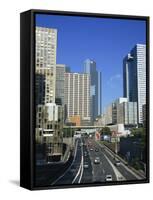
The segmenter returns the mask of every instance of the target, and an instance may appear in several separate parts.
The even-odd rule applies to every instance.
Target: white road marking
[[[73,162],[71,164],[67,170],[66,170],[64,174],[62,174],[59,178],[58,176],[58,180],[57,178],[51,185],[53,185],[58,181],[69,171],[73,164],[76,158],[76,156],[78,145],[78,141],[77,139],[76,146],[74,156]]]
[[[76,180],[77,178],[80,174],[80,177],[78,181],[78,183],[80,183],[82,178],[83,172],[83,147],[81,144],[81,150],[82,154],[80,166],[78,172],[72,182],[72,185]],[[82,144],[82,140],[81,138],[81,142]]]
[[[105,154],[102,152],[105,157],[111,166],[115,174],[117,180],[121,180],[119,179],[122,178],[122,180],[126,180],[126,179],[114,165],[106,155],[107,154]],[[99,146],[103,146],[97,142],[96,142]]]
[[[124,164],[123,163],[122,161],[121,165],[134,176],[139,180],[143,179],[142,178],[136,174]],[[104,149],[108,152],[106,153],[110,153],[108,154],[113,158],[114,158],[114,154],[113,156],[111,152],[109,151],[111,150],[106,149],[109,148],[105,146],[106,148]],[[98,143],[100,146],[104,146],[102,145]],[[119,157],[119,156],[118,155],[118,157]]]
[[[117,180],[121,180],[118,178],[121,177],[123,181],[124,180],[127,180],[125,178],[119,171],[112,163],[107,156],[103,153],[103,154],[113,169],[114,172]]]

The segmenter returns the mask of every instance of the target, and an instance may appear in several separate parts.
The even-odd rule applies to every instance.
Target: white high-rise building
[[[75,116],[80,116],[82,124],[89,123],[90,123],[91,118],[90,117],[90,75],[88,74],[70,73],[65,73],[65,79],[64,84],[65,82],[64,89],[64,94],[65,92],[64,101],[66,102],[64,102],[67,106],[67,117],[69,118]]]
[[[55,92],[56,72],[56,60],[57,40],[57,31],[56,29],[40,27],[36,27],[36,45],[35,50],[36,48],[35,58],[36,66],[35,70],[36,74],[36,103],[39,104],[54,103],[55,101]]]
[[[106,124],[124,124],[126,126],[136,126],[137,124],[137,102],[128,102],[128,99],[126,98],[120,97],[113,102],[107,106],[106,111],[105,117],[106,121]]]
[[[142,125],[143,119],[142,107],[145,103],[146,105],[146,45],[142,44],[137,44],[124,59],[123,64],[123,85],[124,97],[127,97],[129,102],[137,102],[137,109],[138,123]]]
[[[56,90],[56,62],[57,40],[57,31],[56,29],[40,27],[36,27],[36,35],[35,58],[35,77],[36,99],[36,141],[40,142],[45,143],[46,151],[46,158],[48,162],[56,161],[60,161],[62,159],[63,141],[62,143],[63,137],[62,139],[63,129],[63,107],[55,104]]]

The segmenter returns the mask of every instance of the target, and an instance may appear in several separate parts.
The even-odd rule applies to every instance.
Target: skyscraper
[[[40,27],[36,27],[36,48],[35,46],[36,52],[35,56],[36,64],[36,69],[35,67],[36,75],[36,102],[39,102],[40,104],[53,103],[55,102],[55,91],[56,71],[56,59],[57,39],[57,30],[55,29]],[[38,97],[39,101],[37,99]]]
[[[94,121],[98,115],[101,115],[102,100],[101,85],[102,84],[101,77],[101,72],[96,70],[96,62],[92,60],[88,59],[87,58],[84,62],[84,73],[90,74],[90,80],[91,78],[90,85],[90,89],[91,105],[91,113],[92,121]]]
[[[72,73],[65,73],[64,89],[64,93],[65,93],[64,99],[67,109],[67,116],[70,121],[71,116],[72,117],[77,116],[77,118],[80,117],[82,125],[89,124],[91,119],[90,116],[90,75],[86,74]]]
[[[134,47],[126,57],[124,58],[123,63],[123,95],[128,98],[128,101],[133,102],[137,102],[137,109],[138,123],[141,124],[142,124],[143,120],[142,111],[142,105],[146,103],[146,45],[142,44],[138,44],[134,46]]]
[[[36,104],[36,130],[35,135],[39,142],[45,143],[46,148],[45,153],[46,151],[46,157],[47,161],[60,161],[62,158],[62,149],[63,144],[62,140],[63,116],[63,106],[55,104],[56,87],[56,61],[57,39],[57,31],[56,29],[40,27],[36,27],[36,41],[35,52],[36,50],[35,59],[36,63],[35,70]],[[59,79],[59,73],[58,76]]]

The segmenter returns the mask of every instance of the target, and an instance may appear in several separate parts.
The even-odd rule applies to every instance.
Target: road
[[[112,177],[112,181],[121,181],[142,179],[142,177],[140,177],[136,174],[130,169],[122,163],[121,162],[120,166],[114,166],[114,155],[104,146],[98,143],[93,139],[86,137],[80,137],[82,138],[77,138],[75,142],[75,147],[74,158],[72,163],[68,169],[56,180],[50,185],[54,185],[72,184],[89,183],[101,183],[106,182],[106,175],[111,175]],[[95,158],[98,157],[100,161],[99,163],[95,163]]]

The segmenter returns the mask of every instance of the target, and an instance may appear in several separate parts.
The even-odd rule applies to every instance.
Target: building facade
[[[64,64],[56,64],[56,86],[55,97],[60,99],[61,100],[61,104],[64,105],[64,86],[65,66]]]
[[[137,102],[128,102],[128,99],[126,98],[120,97],[110,104],[108,106],[106,109],[105,120],[107,125],[119,124],[123,124],[128,127],[133,126],[137,126],[138,123],[137,118]]]
[[[105,112],[105,121],[106,125],[113,124],[112,121],[113,121],[112,116],[112,104],[110,104],[106,107]]]
[[[101,116],[97,117],[94,123],[95,126],[106,126],[106,114],[102,114]]]
[[[36,144],[45,144],[46,150],[46,160],[49,162],[55,161],[59,161],[62,159],[63,143],[63,107],[59,105],[55,104],[56,96],[56,62],[57,40],[57,31],[56,29],[40,27],[36,27],[36,44],[35,48],[36,52],[35,63],[36,64],[35,69],[35,88],[36,94],[35,92],[36,106]]]
[[[66,104],[67,114],[67,119],[69,120],[70,117],[76,116],[80,116],[81,120],[81,124],[88,123],[90,123],[91,118],[90,117],[90,75],[88,74],[70,73],[65,73],[64,88],[64,94],[65,92],[64,101],[65,106]]]
[[[70,116],[69,118],[69,122],[74,123],[76,127],[77,126],[81,126],[81,117],[78,115],[73,115],[75,116]]]
[[[36,45],[35,49],[36,51],[35,56],[36,68],[35,66],[36,78],[36,102],[40,104],[53,103],[55,102],[55,91],[56,71],[56,61],[57,41],[57,30],[55,29],[40,27],[36,27]]]
[[[143,123],[143,119],[142,106],[144,104],[146,104],[146,45],[142,44],[137,44],[124,59],[123,62],[123,89],[124,97],[127,97],[129,102],[137,102],[137,111],[138,123],[141,124]]]
[[[126,126],[137,126],[138,123],[137,118],[137,102],[124,102],[118,105],[117,121],[118,124],[124,124]]]
[[[36,109],[36,142],[39,143],[46,144],[46,150],[47,154],[46,156],[47,161],[52,161],[56,160],[56,161],[61,159],[62,155],[63,148],[63,139],[62,135],[63,129],[63,122],[64,118],[63,114],[64,114],[62,106],[59,106],[54,103],[48,103],[45,105],[38,105]]]
[[[91,78],[90,84],[90,88],[91,104],[91,113],[92,121],[94,121],[98,115],[101,115],[102,109],[102,100],[101,83],[102,85],[101,72],[96,70],[96,62],[92,60],[88,59],[87,58],[84,62],[84,73],[86,73],[90,75],[90,80]]]

